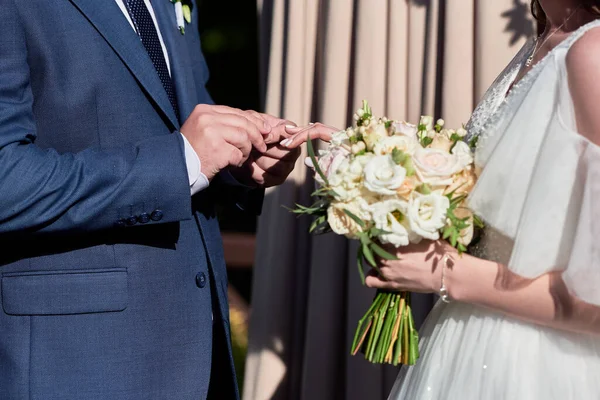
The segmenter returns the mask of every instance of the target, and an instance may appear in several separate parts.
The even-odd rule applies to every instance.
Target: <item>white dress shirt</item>
[[[184,141],[185,157],[189,180],[191,193],[193,195],[206,188],[209,186],[209,181],[205,175],[201,172],[201,163],[197,154],[185,136],[181,134]],[[171,73],[170,61],[169,56],[160,31],[153,8],[149,0],[144,0],[155,26],[169,73]],[[134,30],[136,29],[127,10],[123,0],[115,0],[117,4]],[[173,21],[174,27],[175,25],[175,21]]]

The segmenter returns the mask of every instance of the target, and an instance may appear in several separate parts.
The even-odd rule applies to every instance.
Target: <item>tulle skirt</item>
[[[438,301],[421,331],[421,357],[415,366],[402,368],[389,399],[394,400],[521,400],[586,400],[600,399],[600,337],[590,335],[572,334],[519,321],[472,305],[457,303],[445,304]]]

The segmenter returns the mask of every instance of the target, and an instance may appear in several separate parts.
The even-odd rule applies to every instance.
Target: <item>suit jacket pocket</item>
[[[11,315],[63,315],[123,311],[127,306],[127,268],[112,268],[108,269],[31,272],[18,272],[3,274],[1,283],[2,305],[5,313]]]

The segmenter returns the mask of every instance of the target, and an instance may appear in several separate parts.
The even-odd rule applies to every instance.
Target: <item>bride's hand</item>
[[[280,142],[280,144],[285,147],[290,149],[298,147],[309,139],[320,139],[326,141],[331,141],[333,133],[341,131],[339,129],[319,123],[316,123],[301,127],[286,126],[286,132],[292,136]]]
[[[378,265],[381,277],[375,269],[370,271],[365,281],[366,286],[379,289],[399,291],[406,291],[426,293],[437,293],[441,286],[442,259],[447,253],[453,260],[457,260],[456,250],[445,241],[434,241],[424,240],[417,244],[413,244],[397,249],[392,246],[383,246],[386,251],[396,256],[399,260],[378,260]]]

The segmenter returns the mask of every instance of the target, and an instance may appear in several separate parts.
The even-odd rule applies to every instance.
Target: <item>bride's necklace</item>
[[[534,50],[531,55],[527,59],[525,65],[528,67],[530,67],[536,54],[551,37],[558,31],[563,28],[568,21],[572,18],[582,5],[578,5],[572,12],[564,21],[561,25],[549,34],[542,42],[538,47],[539,39],[541,36],[536,39]]]

